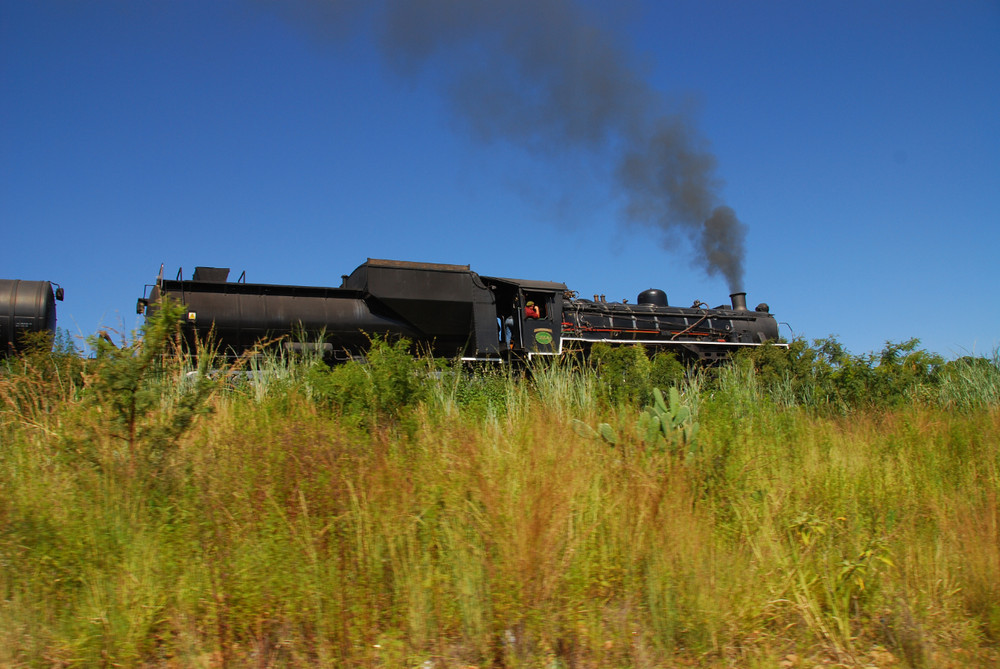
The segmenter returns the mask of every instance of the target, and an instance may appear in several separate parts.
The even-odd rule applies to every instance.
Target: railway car
[[[56,301],[62,301],[64,296],[63,289],[56,284],[45,281],[5,280],[0,278],[0,358],[22,350],[26,334],[41,332],[55,333],[56,324]]]
[[[777,323],[765,303],[749,311],[743,292],[731,295],[731,303],[710,309],[700,302],[688,308],[670,306],[663,290],[649,289],[640,293],[635,304],[607,301],[601,296],[582,300],[563,283],[478,275],[467,265],[457,265],[369,259],[334,287],[246,283],[244,274],[230,282],[228,268],[197,267],[189,280],[179,271],[174,279],[163,278],[163,270],[138,301],[137,312],[151,315],[161,299],[171,298],[185,305],[184,333],[189,342],[212,335],[225,352],[238,355],[263,340],[279,339],[286,348],[319,346],[330,360],[345,360],[362,355],[372,336],[405,337],[436,356],[459,357],[468,360],[503,361],[561,354],[569,350],[586,352],[597,341],[615,345],[640,344],[653,349],[676,350],[684,358],[710,362],[725,357],[740,347],[757,346],[778,337]]]

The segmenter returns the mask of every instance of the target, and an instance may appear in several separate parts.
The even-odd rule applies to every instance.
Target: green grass
[[[880,402],[847,402],[828,373],[809,377],[754,360],[686,377],[672,401],[699,429],[694,437],[651,440],[648,423],[652,366],[631,355],[604,362],[604,371],[564,361],[537,366],[528,377],[490,370],[474,372],[409,357],[399,347],[378,341],[370,360],[328,370],[309,360],[255,357],[237,372],[203,375],[164,338],[154,352],[148,331],[145,343],[86,362],[73,355],[39,353],[5,362],[0,382],[0,666],[505,666],[509,667],[816,666],[958,667],[995,664],[1000,633],[1000,415],[996,394],[997,360],[959,361],[939,373],[892,376],[905,390],[880,388]],[[849,383],[872,381],[856,358]],[[614,434],[613,445],[595,428],[604,422]]]

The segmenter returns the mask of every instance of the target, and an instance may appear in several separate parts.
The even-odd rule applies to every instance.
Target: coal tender
[[[63,289],[56,284],[46,281],[4,280],[0,278],[0,358],[24,349],[25,335],[32,333],[47,332],[54,335],[56,324],[56,300],[63,300]]]
[[[373,336],[404,337],[436,356],[495,361],[588,350],[594,343],[641,344],[651,350],[674,350],[687,359],[710,361],[723,358],[742,346],[758,346],[778,337],[777,323],[764,303],[751,312],[746,306],[745,293],[734,293],[729,304],[710,309],[700,302],[689,308],[669,306],[665,292],[653,288],[640,293],[636,304],[606,301],[602,296],[580,300],[564,283],[481,276],[467,266],[370,259],[343,278],[339,288],[246,283],[244,275],[230,282],[228,268],[197,267],[191,279],[184,279],[180,271],[172,281],[160,275],[138,304],[139,313],[152,314],[160,300],[167,297],[185,305],[184,330],[188,342],[212,336],[225,353],[239,354],[262,342],[275,342],[287,349],[319,347],[329,360],[346,360],[363,354]]]

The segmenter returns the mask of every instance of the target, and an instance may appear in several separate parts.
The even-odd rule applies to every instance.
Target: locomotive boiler
[[[63,289],[56,284],[46,281],[0,280],[0,358],[23,349],[25,335],[30,333],[45,332],[54,333],[56,324],[56,306],[54,302],[63,300]]]
[[[262,341],[279,340],[286,349],[319,347],[332,362],[361,356],[374,336],[405,337],[433,355],[485,361],[501,361],[562,354],[567,351],[586,351],[598,341],[614,345],[642,344],[648,348],[677,351],[682,358],[711,362],[725,357],[740,347],[757,346],[777,338],[778,326],[765,303],[749,311],[743,292],[731,295],[731,304],[710,308],[699,302],[688,308],[669,306],[665,292],[654,288],[641,292],[635,304],[607,301],[601,296],[582,300],[563,283],[483,276],[462,265],[369,259],[334,287],[258,284],[245,282],[245,273],[232,282],[227,268],[197,267],[189,280],[179,271],[175,279],[164,279],[163,270],[137,304],[137,312],[151,315],[163,298],[175,299],[186,307],[182,330],[189,342],[212,336],[225,353],[240,354]]]

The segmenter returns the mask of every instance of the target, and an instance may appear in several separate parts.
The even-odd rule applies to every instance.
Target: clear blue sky
[[[133,305],[164,263],[167,276],[199,265],[229,266],[252,282],[333,285],[368,257],[466,264],[482,274],[562,281],[582,294],[630,299],[649,286],[666,289],[672,304],[728,302],[728,282],[696,263],[688,227],[671,219],[674,210],[622,188],[622,155],[648,149],[649,128],[664,119],[683,130],[678,151],[664,153],[666,163],[693,152],[714,204],[729,205],[746,227],[745,286],[751,306],[763,301],[797,334],[811,339],[835,334],[855,354],[913,337],[946,356],[993,352],[1000,336],[1000,3],[980,2],[543,1],[486,3],[484,14],[449,12],[446,0],[369,2],[352,15],[345,3],[53,1],[0,0],[0,278],[48,279],[66,287],[58,324],[77,335],[138,326]]]

